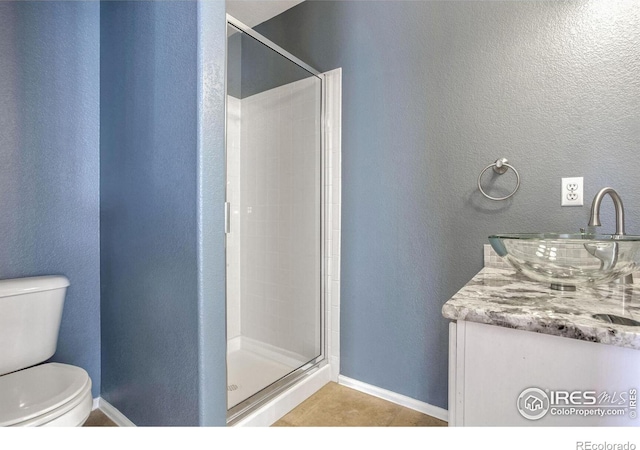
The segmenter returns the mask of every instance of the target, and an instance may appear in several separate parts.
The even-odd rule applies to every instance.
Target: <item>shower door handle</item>
[[[225,209],[224,207],[225,213],[225,233],[228,234],[230,233],[230,202],[225,202]]]

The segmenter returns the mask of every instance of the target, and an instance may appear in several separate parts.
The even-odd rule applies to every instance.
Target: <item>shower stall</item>
[[[324,82],[323,75],[235,19],[227,16],[227,67],[226,204],[227,222],[226,249],[228,422],[234,423],[290,386],[310,371],[326,363],[325,292],[326,246],[324,182],[325,173],[324,140]]]

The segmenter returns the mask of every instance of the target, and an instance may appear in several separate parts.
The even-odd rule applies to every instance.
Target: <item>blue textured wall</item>
[[[99,4],[94,2],[0,2],[0,211],[0,279],[48,274],[65,274],[71,282],[66,298],[57,351],[53,360],[77,365],[87,370],[93,381],[93,397],[100,393],[100,337],[99,206]]]
[[[225,173],[226,169],[225,158],[226,96],[225,87],[226,31],[225,1],[200,1],[198,5],[198,241],[199,333],[199,398],[200,426],[226,425],[227,384],[226,379],[226,278],[225,237],[224,229]]]
[[[197,117],[198,111],[197,2],[101,2],[101,232],[102,396],[138,425],[197,425],[199,421],[198,386],[198,190]]]
[[[640,2],[612,1],[597,2],[387,1],[306,1],[256,29],[312,66],[325,70],[343,67],[343,179],[341,306],[341,366],[343,374],[441,407],[447,407],[447,321],[441,317],[441,306],[482,267],[482,248],[488,235],[495,232],[574,231],[586,225],[590,201],[598,189],[609,184],[618,190],[626,204],[628,233],[640,234],[640,192],[637,183],[640,166],[640,95],[638,45],[640,38]],[[487,165],[504,155],[522,174],[522,187],[510,202],[493,203],[480,195],[475,185],[478,174]],[[560,189],[562,176],[585,176],[585,208],[560,208]],[[608,200],[604,231],[614,232]],[[514,181],[505,175],[501,189],[509,189]]]

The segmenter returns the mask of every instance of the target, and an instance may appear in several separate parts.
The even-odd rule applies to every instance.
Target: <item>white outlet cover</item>
[[[561,206],[583,206],[584,203],[583,198],[583,193],[584,181],[583,177],[568,177],[562,178],[561,195]]]

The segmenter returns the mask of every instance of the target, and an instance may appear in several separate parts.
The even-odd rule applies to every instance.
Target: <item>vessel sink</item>
[[[563,290],[575,290],[575,286],[587,286],[608,283],[631,274],[640,266],[640,236],[620,235],[601,235],[586,233],[564,234],[558,233],[504,234],[490,236],[489,240],[494,250],[514,268],[529,278],[551,284],[553,288]]]

